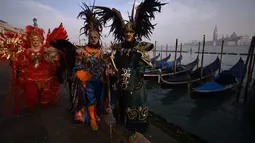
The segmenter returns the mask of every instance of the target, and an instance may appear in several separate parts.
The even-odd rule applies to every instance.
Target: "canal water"
[[[234,91],[226,94],[204,99],[199,99],[195,100],[190,98],[186,88],[161,89],[159,85],[151,83],[147,90],[149,106],[150,110],[156,113],[167,120],[169,122],[181,127],[184,131],[189,132],[198,136],[209,143],[255,143],[255,117],[254,107],[243,107],[237,104],[233,104],[236,96]],[[247,56],[231,55],[223,55],[222,69],[225,70],[230,68],[238,61],[240,57],[245,61]],[[189,52],[181,54],[183,55],[182,64],[186,64],[197,58],[197,47],[188,46],[184,46],[183,50]],[[229,53],[247,53],[250,46],[237,46],[235,47],[224,47],[224,52]],[[213,54],[206,54],[204,57],[204,67],[214,61],[216,57],[221,55]],[[220,47],[206,47],[204,52],[216,52],[220,53],[221,49]],[[173,60],[175,53],[171,53],[171,60]],[[170,47],[170,50],[175,51],[174,47]],[[163,53],[163,58],[165,57],[166,53]],[[192,48],[192,53],[188,53],[191,51]],[[201,53],[200,58],[201,60]]]

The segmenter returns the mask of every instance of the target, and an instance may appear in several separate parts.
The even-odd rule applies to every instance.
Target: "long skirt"
[[[130,93],[131,92],[120,90],[115,91],[116,103],[115,101],[116,106],[115,113],[115,117],[117,118],[118,122],[123,124],[124,123],[126,127],[129,131],[137,131],[141,133],[147,132],[149,123],[148,122],[148,114],[149,112],[147,104],[147,97],[145,93],[145,90],[144,85],[143,87]]]
[[[22,100],[25,106],[29,108],[33,108],[37,106],[40,102],[43,106],[46,106],[51,103],[53,103],[53,104],[58,102],[59,94],[59,90],[60,86],[59,85],[56,77],[52,77],[52,78],[44,80],[25,80],[21,83],[21,87],[23,91],[22,96]]]
[[[88,111],[88,106],[95,105],[96,107],[96,111],[97,115],[101,116],[102,110],[103,101],[104,95],[104,84],[98,79],[100,78],[93,78],[86,83],[86,87],[83,86],[81,82],[77,82],[77,89],[75,93],[73,102],[72,104],[73,110],[75,113],[78,112],[84,108],[85,108],[83,118],[84,118],[84,122],[87,123],[90,121],[90,117]]]

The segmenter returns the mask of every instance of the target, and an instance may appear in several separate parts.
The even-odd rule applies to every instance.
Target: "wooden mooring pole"
[[[165,54],[167,58],[168,55],[168,44],[166,44],[166,53]]]
[[[176,39],[175,51],[174,64],[174,75],[176,72],[177,65],[176,67],[177,61],[176,63],[177,53],[178,43],[178,39]]]
[[[182,49],[183,47],[181,42],[180,47],[180,55],[181,61],[180,59],[180,64],[181,66],[182,56]]]
[[[224,44],[224,40],[222,40],[221,49],[220,62],[220,67],[218,73],[219,74],[220,74],[222,65],[223,55],[223,50]]]
[[[251,51],[252,52],[248,54],[250,55],[248,66],[248,72],[246,84],[245,88],[244,99],[243,103],[245,104],[247,103],[248,91],[250,86],[251,80],[252,82],[252,77],[253,73],[252,73],[253,71],[252,66],[253,68],[254,53],[254,49],[255,43],[253,42],[251,42],[251,48],[252,46]]]
[[[204,77],[203,76],[203,64],[204,56],[205,42],[205,35],[203,35],[203,43],[202,52],[201,65],[200,78]]]
[[[153,55],[154,59],[156,57],[156,53],[157,41],[155,41],[154,49],[153,51]],[[156,66],[156,59],[155,59],[153,65],[155,68]]]
[[[200,48],[201,42],[199,42],[198,45],[198,56],[197,54],[199,60]],[[199,61],[197,64],[197,69],[199,65]]]
[[[255,36],[253,36],[252,39],[248,53],[247,60],[246,58],[245,66],[241,81],[238,87],[236,95],[236,99],[235,103],[238,103],[240,98],[241,91],[244,79],[246,76],[248,63],[250,59],[252,54],[250,53],[254,53],[252,51],[254,50],[255,38]]]
[[[161,44],[161,50],[160,55],[162,61],[163,56],[162,58],[163,52],[163,46]]]

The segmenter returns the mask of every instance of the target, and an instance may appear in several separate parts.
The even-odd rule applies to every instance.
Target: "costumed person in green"
[[[147,65],[152,66],[149,56],[148,52],[155,47],[152,45],[154,44],[146,42],[142,42],[142,37],[149,38],[155,25],[151,24],[150,20],[155,18],[154,13],[156,11],[160,12],[162,6],[167,3],[162,3],[156,0],[146,0],[139,4],[135,12],[135,1],[134,3],[131,16],[129,16],[129,20],[126,24],[121,14],[118,10],[100,6],[95,6],[102,21],[106,24],[109,20],[113,20],[112,21],[110,32],[114,32],[113,33],[115,40],[119,43],[112,45],[112,52],[111,56],[112,60],[112,64],[115,71],[110,73],[112,77],[111,79],[113,90],[112,94],[116,100],[115,103],[115,116],[118,122],[121,122],[125,124],[127,129],[133,133],[129,138],[129,142],[133,142],[134,137],[137,131],[142,133],[148,130],[148,120],[147,122],[148,112],[147,99],[145,91],[144,78],[143,76]]]

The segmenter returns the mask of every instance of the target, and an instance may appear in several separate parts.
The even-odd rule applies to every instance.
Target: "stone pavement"
[[[6,143],[70,143],[105,143],[110,142],[109,126],[107,124],[103,119],[99,123],[99,131],[92,131],[88,125],[74,124],[71,119],[71,115],[64,106],[65,105],[62,100],[57,106],[48,107],[43,109],[40,108],[29,111],[18,116],[12,117],[7,120],[3,120],[0,124],[0,138],[1,142]],[[159,129],[152,125],[150,129],[145,136],[153,142],[162,143],[178,143],[168,135],[163,132]],[[124,127],[115,125],[113,128],[113,140],[112,138],[113,143],[127,143],[127,133],[124,129]],[[142,135],[143,134],[138,134],[135,140],[135,143],[149,143],[151,142]]]
[[[105,143],[110,142],[110,136],[109,127],[105,121],[101,120],[99,124],[99,131],[92,131],[88,125],[74,124],[70,113],[67,109],[68,105],[68,99],[63,96],[63,86],[61,92],[62,97],[61,97],[58,105],[48,107],[43,109],[39,107],[36,109],[30,111],[26,111],[18,116],[9,117],[4,119],[4,115],[3,114],[5,106],[6,98],[9,89],[8,87],[10,80],[10,67],[6,64],[0,63],[0,83],[2,83],[2,86],[0,86],[0,112],[1,110],[0,119],[0,142],[3,143]],[[136,143],[148,143],[152,142],[159,143],[177,143],[174,139],[156,127],[151,125],[150,130],[144,135],[138,134],[135,140]],[[112,141],[115,143],[126,143],[127,139],[126,138],[127,134],[122,126],[114,126],[113,132],[113,136]],[[148,138],[149,140],[145,139]]]
[[[69,112],[63,108],[63,104],[60,102],[58,106],[50,107],[43,109],[38,108],[28,112],[20,115],[11,119],[5,120],[0,124],[0,138],[1,142],[6,143],[67,143],[106,143],[110,141],[109,127],[104,120],[99,122],[99,131],[92,131],[88,125],[75,124],[72,122],[70,112]],[[124,130],[120,127],[115,129],[114,128],[113,137],[113,143],[125,143],[126,141],[125,134]],[[150,142],[141,135],[140,134],[138,141],[139,142],[148,143]]]

